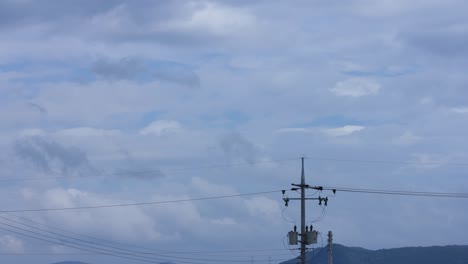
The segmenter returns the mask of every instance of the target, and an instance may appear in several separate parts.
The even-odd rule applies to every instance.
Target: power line
[[[15,214],[9,213],[4,213],[0,212],[0,214],[5,214],[10,215],[21,220],[30,222],[34,224],[62,232],[71,235],[94,240],[95,241],[100,241],[105,243],[117,245],[126,247],[152,251],[153,252],[160,252],[170,254],[195,255],[201,254],[205,256],[212,256],[235,257],[244,257],[241,255],[226,255],[223,253],[242,253],[252,255],[252,252],[276,252],[284,249],[255,249],[243,250],[239,249],[233,250],[221,250],[199,251],[178,251],[158,250],[146,247],[138,246],[133,245],[125,243],[121,243],[91,236],[77,233],[54,226],[41,223],[25,217],[19,216]],[[288,254],[276,254],[260,255],[256,254],[255,256],[279,256],[290,255]],[[221,253],[219,254],[212,254],[214,253]]]
[[[445,162],[416,162],[404,161],[382,160],[377,160],[355,159],[345,159],[329,157],[305,157],[305,159],[312,160],[328,161],[343,162],[364,163],[372,163],[393,164],[397,164],[418,165],[440,165],[461,166],[468,166],[468,163]]]
[[[320,205],[320,206],[322,209],[321,213],[320,214],[318,218],[317,216],[317,218],[313,220],[307,221],[309,224],[314,223],[316,223],[322,221],[325,215],[325,206]]]
[[[59,240],[63,242],[75,244],[81,246],[89,247],[95,249],[107,251],[114,251],[122,254],[126,254],[134,256],[143,257],[159,260],[168,261],[168,260],[177,259],[177,261],[183,263],[179,260],[199,261],[212,262],[214,261],[219,262],[235,263],[234,262],[242,263],[243,262],[249,262],[246,260],[226,260],[203,258],[204,259],[198,258],[182,257],[178,256],[157,254],[149,252],[133,250],[120,247],[105,245],[105,244],[73,237],[71,236],[39,228],[26,224],[4,217],[0,217],[0,218],[32,229],[47,233],[52,235],[45,235],[21,228],[17,226],[10,225],[0,221],[0,225],[1,224],[18,229],[40,235],[50,238],[54,238]],[[65,238],[64,239],[55,237],[57,236]],[[153,256],[160,257],[155,259]],[[158,259],[160,258],[166,258],[167,259]],[[92,243],[92,246],[88,245]],[[80,242],[73,242],[78,241]]]
[[[106,245],[102,243],[98,243],[93,241],[77,238],[69,235],[63,235],[63,233],[59,233],[43,229],[33,226],[5,217],[0,216],[0,218],[8,221],[28,227],[37,230],[68,238],[75,240],[84,242],[96,245],[101,246],[107,247],[115,249],[129,251],[135,253],[147,255],[153,255],[165,257],[184,258],[180,257],[176,257],[168,255],[155,254],[147,251],[143,252],[142,251],[130,250],[126,248],[112,246]],[[186,253],[193,254],[193,252],[186,252],[164,251],[160,250],[158,252],[164,252],[164,254],[174,253],[178,254],[182,253]],[[194,258],[187,258],[186,259],[200,260],[211,261],[215,260],[198,259]],[[203,256],[213,256],[220,257],[220,255],[211,255],[203,254]],[[21,218],[15,215],[11,214],[11,215],[21,219]],[[243,257],[245,256],[240,256],[230,256],[233,257]],[[128,247],[128,245],[120,244],[123,246]],[[113,244],[118,244],[120,243],[110,242]],[[158,250],[150,249],[152,251],[158,251]],[[63,231],[62,232],[69,233],[71,232]],[[271,254],[263,256],[272,256]],[[82,235],[76,234],[80,237]],[[250,250],[251,252],[256,250]],[[211,252],[216,252],[214,251],[208,251]],[[216,260],[219,261],[224,261],[222,260]],[[28,220],[34,222],[36,221]],[[96,239],[91,237],[90,237],[92,239]],[[227,255],[223,257],[228,257]],[[208,252],[203,252],[206,253]],[[240,261],[243,262],[245,261]]]
[[[418,191],[396,190],[370,189],[354,188],[332,187],[320,187],[324,190],[332,190],[344,192],[359,193],[377,194],[390,195],[413,196],[431,197],[448,198],[468,198],[468,193],[462,193],[440,192],[424,192]]]
[[[14,178],[0,179],[0,182],[30,181],[51,180],[70,180],[90,178],[111,176],[115,176],[131,174],[151,174],[149,173],[163,174],[166,172],[205,169],[229,167],[248,165],[253,165],[267,163],[281,163],[298,160],[300,158],[287,158],[283,159],[275,159],[250,162],[227,163],[221,164],[211,164],[199,166],[189,167],[172,168],[161,170],[160,169],[154,170],[150,170],[132,171],[130,170],[110,173],[106,172],[95,175],[66,176],[44,177]],[[364,163],[391,164],[422,165],[438,165],[461,166],[468,166],[468,163],[444,162],[412,162],[406,161],[384,160],[351,159],[346,159],[330,157],[320,157],[317,156],[313,157],[306,157],[304,159],[313,160],[341,162]]]
[[[93,253],[0,253],[0,256],[103,256],[103,254]]]
[[[174,203],[196,201],[212,200],[219,199],[266,194],[275,193],[283,190],[273,190],[271,191],[256,192],[239,194],[207,197],[193,198],[174,200],[159,201],[134,203],[118,204],[101,205],[72,207],[52,208],[24,209],[1,210],[0,213],[36,212],[43,211],[52,211],[75,210],[88,209],[107,208],[120,207],[137,206],[150,205]],[[325,190],[332,190],[346,192],[363,193],[378,194],[395,195],[418,196],[449,198],[468,198],[468,193],[457,193],[425,192],[421,192],[394,190],[359,189],[355,188],[324,187],[319,187]],[[309,187],[313,189],[317,187]]]
[[[127,251],[132,253],[136,253],[138,255],[142,254],[143,255],[151,254],[152,253],[134,251],[116,247],[106,245],[87,240],[72,237],[72,236],[65,235],[55,232],[39,228],[26,224],[4,217],[0,216],[0,218],[20,225],[25,226],[34,230],[42,231],[47,233],[65,238],[64,240],[58,239],[65,242],[69,242],[69,240],[65,240],[66,239],[70,239],[90,244],[96,245],[97,246],[92,246],[93,248],[100,249],[102,249],[97,247],[105,247],[110,248],[113,250],[120,250]],[[2,224],[15,228],[21,229],[18,228],[18,227],[6,224],[0,221],[0,224]],[[78,245],[89,247],[91,247],[86,244],[84,244],[78,243]],[[27,229],[22,229],[21,230],[27,231],[25,230]],[[72,242],[70,242],[74,244],[76,243]],[[28,231],[31,232],[33,231]],[[167,256],[162,256],[165,257]]]
[[[70,240],[56,237],[29,230],[2,222],[0,222],[1,225],[9,227],[21,231],[15,231],[4,227],[0,227],[0,229],[8,231],[17,234],[36,239],[63,246],[77,249],[95,253],[104,255],[108,255],[118,257],[122,257],[128,259],[140,261],[156,263],[167,262],[173,262],[189,264],[201,264],[205,262],[210,261],[221,263],[234,263],[247,262],[249,261],[235,260],[204,259],[187,258],[181,257],[173,257],[166,256],[162,259],[160,255],[158,258],[152,256],[157,256],[157,255],[146,253],[128,253],[117,250],[108,249],[95,246],[91,246],[83,243],[71,241]],[[177,259],[186,259],[189,261],[179,260],[174,260]],[[278,259],[278,261],[284,261],[284,259]],[[52,240],[57,240],[61,242],[59,243]],[[194,262],[200,260],[204,262]],[[28,235],[33,234],[35,235]]]
[[[160,170],[161,169],[153,170],[149,170],[133,171],[129,170],[109,173],[107,172],[102,172],[95,175],[66,176],[44,177],[13,178],[0,179],[0,182],[30,181],[51,180],[70,180],[90,178],[100,177],[117,176],[132,174],[147,174],[154,173],[163,175],[167,172],[176,171],[182,171],[191,170],[206,169],[219,168],[239,166],[248,165],[252,165],[268,163],[282,163],[291,161],[298,160],[298,158],[289,158],[287,159],[275,159],[252,162],[227,163],[223,164],[212,164],[199,166],[189,167],[184,167],[168,169]]]
[[[160,201],[146,202],[133,203],[119,204],[99,205],[89,206],[67,207],[57,208],[50,208],[28,209],[5,210],[1,210],[0,213],[3,212],[11,213],[24,212],[52,211],[73,210],[104,208],[122,207],[135,206],[150,205],[163,204],[184,202],[197,201],[213,200],[217,199],[232,198],[236,197],[249,196],[274,193],[282,191],[280,190],[274,190],[270,191],[256,192],[239,194],[216,196],[196,198],[192,198],[173,200]]]
[[[10,229],[4,227],[0,227],[0,229],[16,234],[31,238],[45,242],[47,242],[53,244],[64,246],[71,248],[98,254],[116,257],[118,258],[122,258],[126,259],[139,261],[153,263],[159,263],[159,262],[141,259],[129,257],[111,253],[107,253],[94,250],[90,249],[82,248],[77,246],[69,245],[64,245],[60,243],[47,239],[35,236],[20,232]]]
[[[193,170],[211,168],[230,167],[235,166],[252,165],[268,163],[282,163],[297,160],[299,160],[299,158],[286,158],[284,159],[273,159],[257,161],[247,162],[232,163],[218,164],[212,164],[193,167],[185,167],[162,170],[162,172],[167,171],[174,171]],[[151,170],[147,171],[139,171],[141,172],[136,171],[136,173],[142,173],[151,172]],[[135,173],[133,172],[129,171],[131,172],[129,173]]]
[[[174,203],[196,201],[212,200],[219,199],[266,194],[275,193],[283,190],[274,190],[270,191],[257,192],[238,194],[207,197],[193,198],[174,200],[159,201],[134,203],[101,205],[72,207],[52,208],[24,209],[1,210],[0,213],[36,212],[41,211],[52,211],[75,210],[88,209],[107,208],[120,207],[137,206],[150,205]],[[331,187],[319,187],[325,190],[332,190],[346,192],[362,193],[379,194],[394,195],[417,196],[449,198],[468,198],[468,193],[428,192],[403,191],[401,190],[388,190],[366,189]],[[317,187],[309,187],[313,189]]]
[[[399,193],[383,192],[369,191],[349,190],[341,190],[339,191],[348,192],[360,193],[377,194],[393,195],[406,196],[413,196],[430,197],[449,198],[468,198],[468,196],[442,195],[436,195],[424,194],[404,193]]]
[[[106,255],[99,253],[46,253],[41,252],[39,253],[0,253],[0,256],[101,256]],[[255,257],[264,256],[268,257],[271,256],[278,256],[276,255],[255,255]],[[284,256],[288,255],[288,256],[292,254],[279,254]],[[276,259],[271,259],[272,262]],[[282,250],[288,250],[286,249],[279,249]],[[256,260],[257,263],[260,260]],[[220,255],[218,256],[222,256],[224,255]]]
[[[139,254],[134,254],[111,250],[94,246],[90,246],[79,242],[76,242],[65,239],[43,234],[33,231],[29,230],[2,222],[0,222],[1,225],[5,226],[31,234],[38,235],[43,238],[44,237],[47,239],[52,239],[60,241],[62,243],[58,243],[48,240],[50,242],[64,246],[69,247],[73,244],[72,248],[80,247],[77,249],[84,250],[88,250],[86,251],[93,250],[90,252],[97,253],[104,253],[111,254],[115,256],[130,256],[136,260],[149,260],[166,261],[170,261],[166,259],[159,259],[151,257],[142,256]],[[0,227],[2,230],[6,228]],[[36,238],[38,237],[33,237]]]

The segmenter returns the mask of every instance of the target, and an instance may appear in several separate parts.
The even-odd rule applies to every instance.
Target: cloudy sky
[[[468,31],[467,4],[460,0],[238,1],[53,1],[1,0],[0,10],[0,210],[68,207],[182,199],[286,189],[300,178],[300,156],[306,156],[306,177],[310,185],[445,192],[467,192],[468,132]],[[66,243],[39,229],[54,230],[46,225],[115,242],[168,251],[209,251],[225,259],[262,261],[292,258],[283,245],[285,235],[300,218],[297,204],[284,208],[281,192],[270,194],[216,200],[133,207],[65,211],[28,212],[0,215],[0,257],[4,263],[50,263],[66,259],[82,260],[95,263],[118,263],[118,259],[107,256],[65,255],[85,252],[66,247]],[[333,230],[336,243],[374,249],[387,247],[468,244],[466,200],[339,193],[330,199],[322,221],[313,224],[322,233]],[[312,222],[321,215],[322,209],[312,201],[308,206],[307,221]],[[186,264],[212,256],[171,253],[168,261],[184,255]],[[54,244],[18,234],[32,231],[51,236]],[[32,253],[60,255],[27,256]],[[353,162],[348,160],[379,161],[385,162]],[[226,250],[243,251],[238,253],[220,252]]]

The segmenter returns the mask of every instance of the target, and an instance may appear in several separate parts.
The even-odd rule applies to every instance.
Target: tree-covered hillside
[[[336,264],[468,264],[468,246],[443,246],[421,247],[411,247],[376,250],[368,250],[363,248],[351,247],[335,244],[333,250],[333,263]],[[327,247],[320,249],[308,253],[307,264],[327,264]],[[297,259],[283,262],[283,264],[289,264],[298,263]]]

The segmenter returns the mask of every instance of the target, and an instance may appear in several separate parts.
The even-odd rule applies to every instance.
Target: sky
[[[70,207],[172,200],[288,189],[300,180],[301,157],[305,157],[306,180],[309,185],[442,192],[467,193],[468,133],[468,33],[467,2],[455,0],[237,1],[138,1],[0,0],[0,209],[5,210]],[[215,252],[224,259],[235,258],[225,250],[240,250],[241,260],[250,262],[294,257],[284,244],[287,232],[300,223],[298,203],[294,201],[286,209],[279,192],[214,200],[128,207],[1,214],[0,227],[19,226],[6,218],[49,230],[53,227],[116,242],[161,250]],[[324,211],[314,200],[307,203],[307,221],[324,235],[331,229],[336,243],[373,249],[409,246],[468,244],[466,199],[389,196],[337,192]],[[6,263],[51,263],[63,260],[78,260],[94,263],[138,263],[106,256],[66,255],[80,252],[55,239],[50,243],[0,229],[0,259]],[[287,197],[298,197],[296,192],[286,192]],[[321,196],[333,196],[330,192],[321,192]]]

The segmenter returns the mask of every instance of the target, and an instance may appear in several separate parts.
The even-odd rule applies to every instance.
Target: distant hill
[[[61,262],[51,263],[54,264],[89,264],[87,263],[76,261],[63,261],[65,262]],[[167,262],[163,262],[161,263],[159,264],[173,264],[175,263]]]
[[[376,250],[368,250],[363,248],[353,247],[348,247],[338,244],[333,244],[333,264],[421,264],[468,264],[468,246],[442,246],[420,247],[411,247]],[[327,255],[327,247],[307,253],[307,264],[327,264],[328,260]],[[282,263],[285,264],[294,264],[298,263],[298,259],[293,259]]]
[[[54,264],[89,264],[87,263],[76,261],[63,261],[65,262],[61,262],[51,263]]]
[[[409,247],[389,249],[372,250],[356,247],[348,247],[338,244],[333,244],[333,264],[468,264],[468,246],[442,246],[420,247]],[[309,252],[307,256],[307,264],[328,264],[327,253],[327,247],[315,249],[315,252]],[[51,263],[54,264],[89,264],[87,263],[73,261]],[[299,263],[299,259],[294,259],[287,261],[281,263],[283,264],[295,264]]]

